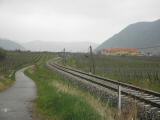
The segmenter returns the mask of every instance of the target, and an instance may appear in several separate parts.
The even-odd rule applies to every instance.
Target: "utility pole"
[[[66,54],[65,49],[64,47],[63,54],[64,66],[66,63]]]
[[[92,46],[90,46],[90,60],[92,61],[90,61],[92,64],[93,70],[93,74],[95,74],[95,64],[93,54],[92,50]]]
[[[89,73],[93,72],[91,70],[91,66],[90,57],[90,53],[87,53],[85,56],[87,60],[87,63],[89,66],[88,65],[89,69]]]

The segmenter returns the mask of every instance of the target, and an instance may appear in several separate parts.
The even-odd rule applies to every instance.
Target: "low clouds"
[[[160,18],[159,8],[160,2],[159,0],[122,0],[124,1],[116,0],[11,0],[0,0],[0,37],[13,39],[21,42],[35,40],[58,41],[88,41],[100,43],[110,37],[114,34],[118,32],[129,24],[140,21],[152,21]]]

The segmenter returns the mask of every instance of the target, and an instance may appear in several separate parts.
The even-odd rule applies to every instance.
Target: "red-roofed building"
[[[106,55],[128,55],[131,56],[129,55],[134,56],[138,56],[142,53],[138,50],[140,49],[134,48],[105,48],[107,49],[103,49],[101,52],[101,54]]]

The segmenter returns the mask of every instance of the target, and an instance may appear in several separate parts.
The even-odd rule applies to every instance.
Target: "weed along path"
[[[0,94],[0,120],[32,120],[32,103],[36,96],[36,87],[33,81],[29,78],[23,73],[25,69],[27,69],[28,68],[24,68],[16,72],[16,81],[14,85],[12,87],[5,91],[1,93]]]

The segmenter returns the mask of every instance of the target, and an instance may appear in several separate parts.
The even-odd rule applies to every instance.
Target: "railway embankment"
[[[138,89],[136,86],[135,89],[130,89],[123,88],[121,99],[122,99],[122,111],[121,109],[122,114],[126,114],[126,110],[127,112],[127,114],[132,114],[133,118],[145,119],[147,120],[152,119],[157,120],[160,118],[159,113],[159,105],[158,100],[159,96],[158,92],[156,95],[156,92],[152,94],[147,94],[146,95],[145,90],[141,89],[141,91],[134,91]],[[70,68],[66,69],[68,68],[62,66],[58,66],[57,64],[52,65],[54,64],[50,62],[47,65],[50,69],[54,69],[55,70],[60,74],[64,76],[69,78],[74,85],[78,86],[83,89],[89,91],[90,93],[95,95],[103,101],[107,102],[111,105],[115,107],[116,107],[118,103],[117,86],[118,85],[112,85],[111,83],[107,82],[108,83],[97,82],[97,78],[93,78],[94,75],[90,75],[93,77],[88,77],[87,74],[83,74],[83,72],[75,71]],[[146,93],[152,93],[152,91],[150,91]],[[125,87],[128,87],[126,86],[128,85],[124,84]],[[131,86],[131,88],[134,88],[134,86]],[[128,88],[130,88],[129,85]],[[152,97],[152,98],[149,97],[153,96]],[[154,95],[155,93],[155,97]],[[154,103],[155,101],[155,105]]]

